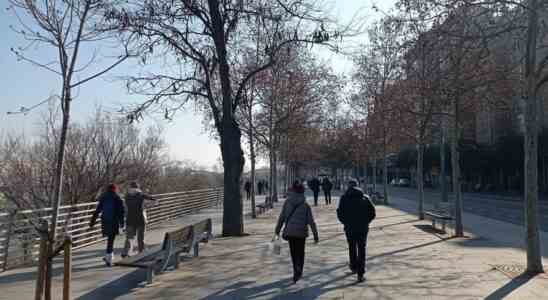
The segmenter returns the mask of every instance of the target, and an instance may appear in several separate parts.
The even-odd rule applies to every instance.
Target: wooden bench
[[[265,198],[265,202],[261,204],[256,205],[256,208],[258,208],[258,214],[261,214],[268,210],[273,208],[273,205],[271,201],[270,200],[270,196],[266,196]]]
[[[175,270],[179,267],[181,253],[189,253],[192,248],[194,256],[198,256],[199,252],[199,243],[208,241],[212,236],[212,224],[211,219],[206,219],[197,223],[183,227],[183,228],[165,233],[164,239],[162,244],[147,249],[139,254],[125,258],[119,261],[115,262],[115,265],[120,266],[139,268],[146,269],[146,276],[148,284],[152,283],[154,275],[164,272],[172,264]]]
[[[453,217],[449,215],[436,212],[426,211],[424,214],[432,220],[432,226],[435,230],[436,228],[436,221],[439,220],[442,225],[442,229],[441,229],[445,234],[446,230],[446,224],[447,222],[451,222],[453,219]]]

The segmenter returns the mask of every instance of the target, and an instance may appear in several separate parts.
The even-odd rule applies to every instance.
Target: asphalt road
[[[509,197],[498,197],[494,195],[471,194],[467,193],[463,195],[463,208],[466,212],[493,219],[518,225],[524,225],[524,205],[523,200]],[[389,196],[404,198],[410,200],[417,201],[418,197],[418,193],[415,189],[411,188],[389,187]],[[548,202],[544,201],[539,201],[539,223],[542,231],[548,232]],[[425,202],[431,204],[441,199],[440,193],[432,190],[425,190]],[[453,199],[452,195],[449,195],[449,202]],[[377,190],[382,191],[382,186]]]

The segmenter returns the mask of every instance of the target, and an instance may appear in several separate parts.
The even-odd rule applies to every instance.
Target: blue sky
[[[53,94],[58,94],[59,84],[55,75],[24,62],[18,62],[11,52],[10,48],[24,45],[22,38],[10,29],[9,25],[17,25],[17,20],[10,12],[5,9],[8,5],[8,0],[0,0],[0,68],[2,72],[0,83],[0,125],[4,133],[22,132],[29,137],[37,134],[41,117],[45,112],[46,107],[38,109],[26,115],[7,115],[6,112],[17,110],[22,106],[29,107],[39,102]],[[204,130],[202,124],[202,116],[190,107],[178,113],[172,122],[167,122],[159,116],[148,116],[141,126],[160,124],[164,129],[165,139],[169,146],[169,153],[173,158],[181,160],[192,160],[205,167],[210,168],[217,163],[220,155],[219,146]],[[81,121],[90,117],[98,105],[107,110],[113,111],[118,108],[120,103],[129,103],[139,101],[139,97],[126,94],[123,82],[114,79],[119,75],[131,74],[135,67],[131,61],[105,76],[84,85],[78,92],[78,96],[73,103],[73,120]],[[371,11],[372,1],[346,0],[333,3],[335,13],[344,21],[350,19],[359,8],[364,7],[364,13],[371,19],[379,17]],[[318,54],[331,63],[338,72],[348,71],[352,66],[349,62],[338,56],[321,50]],[[46,60],[52,57],[50,52],[43,49],[35,49],[31,52],[40,60]],[[376,1],[377,5],[387,10],[392,6],[394,0]]]

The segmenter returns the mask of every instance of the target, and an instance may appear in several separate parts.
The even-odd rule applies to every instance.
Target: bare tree
[[[46,70],[61,78],[60,99],[63,117],[58,143],[55,171],[55,181],[52,202],[53,214],[49,234],[50,242],[49,253],[53,253],[54,244],[56,240],[58,209],[61,202],[66,138],[69,126],[71,106],[75,89],[92,80],[108,72],[129,57],[127,51],[114,58],[114,62],[100,71],[90,71],[90,66],[94,64],[98,49],[87,62],[81,54],[82,49],[87,44],[97,47],[100,40],[112,38],[109,31],[102,30],[100,25],[106,10],[109,8],[109,2],[100,0],[39,1],[11,0],[9,9],[16,15],[20,22],[20,28],[16,29],[30,44],[12,50],[19,59]],[[34,59],[25,52],[33,44],[39,44],[50,47],[57,53],[57,57],[49,61],[40,61]],[[51,257],[47,265],[46,288],[45,294],[47,299],[51,298]]]
[[[378,124],[374,127],[379,131],[381,140],[379,152],[382,152],[383,160],[383,183],[384,201],[388,204],[388,176],[387,153],[390,140],[390,127],[394,126],[390,122],[389,114],[392,114],[392,107],[390,104],[390,95],[389,86],[395,82],[402,75],[402,61],[401,57],[402,41],[402,37],[401,33],[402,25],[400,22],[395,22],[391,17],[387,17],[372,25],[369,31],[369,44],[365,51],[357,56],[355,60],[357,67],[354,77],[358,85],[362,92],[363,97],[356,97],[357,102],[355,106],[365,112],[372,114],[368,118],[373,117],[373,112],[375,113]],[[374,159],[374,166],[376,166],[376,156]],[[375,150],[373,146],[371,149]]]
[[[243,234],[243,218],[240,186],[244,160],[241,145],[241,129],[236,120],[235,113],[243,98],[245,90],[255,75],[272,66],[276,60],[276,54],[287,45],[294,43],[323,43],[333,38],[333,33],[327,33],[330,23],[316,7],[316,5],[306,1],[259,1],[247,2],[243,1],[223,2],[217,0],[183,1],[167,4],[163,1],[152,0],[145,3],[137,3],[112,15],[112,20],[118,24],[121,30],[136,34],[143,49],[150,49],[150,54],[142,57],[146,62],[153,52],[161,52],[163,58],[169,61],[175,67],[172,73],[166,72],[132,77],[129,81],[129,88],[135,92],[150,95],[150,100],[133,110],[133,117],[138,119],[144,109],[159,103],[169,116],[189,100],[205,100],[219,137],[224,167],[224,185],[225,193],[223,216],[223,236],[237,236]],[[259,49],[261,60],[255,67],[242,74],[237,72],[230,66],[242,64],[240,53],[242,46],[249,47],[247,37],[256,25],[267,27],[265,49]]]

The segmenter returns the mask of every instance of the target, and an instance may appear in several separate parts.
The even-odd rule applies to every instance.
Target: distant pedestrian
[[[295,181],[289,190],[287,199],[279,216],[275,230],[275,234],[279,235],[283,224],[285,224],[282,235],[283,239],[288,240],[293,266],[293,280],[295,284],[302,276],[304,264],[305,252],[305,242],[308,235],[308,227],[310,226],[313,234],[315,243],[318,243],[319,239],[317,230],[313,215],[310,206],[306,203],[304,193],[304,187],[299,181]]]
[[[249,200],[251,196],[251,182],[248,180],[247,180],[244,185],[244,188],[246,192],[246,199]]]
[[[328,177],[325,177],[322,182],[322,189],[324,192],[325,199],[326,205],[327,205],[331,204],[331,192],[333,187],[333,183],[330,181]]]
[[[318,204],[318,199],[320,188],[321,183],[317,177],[313,177],[309,182],[308,184],[309,188],[313,191],[314,203],[315,206],[319,205]]]
[[[258,184],[257,182],[258,194],[258,195],[262,195],[263,193],[264,184],[262,180],[259,180]]]
[[[123,228],[124,224],[124,217],[125,213],[123,201],[118,194],[118,187],[114,184],[109,184],[105,192],[99,197],[98,202],[99,202],[93,214],[89,224],[90,228],[93,228],[100,213],[101,216],[101,225],[102,235],[107,238],[107,245],[105,257],[103,259],[106,265],[110,267],[112,265],[113,255],[113,247],[115,238],[119,233],[120,228]]]
[[[364,281],[364,275],[366,271],[366,253],[367,237],[369,229],[369,225],[376,215],[374,206],[369,199],[357,185],[357,181],[351,179],[348,184],[348,189],[340,199],[337,214],[339,220],[343,224],[349,248],[349,266],[352,272],[357,274],[358,278],[358,282]]]
[[[147,220],[146,209],[146,199],[150,202],[156,200],[151,196],[142,192],[137,182],[131,182],[127,193],[125,196],[125,202],[127,210],[126,225],[126,239],[122,255],[122,257],[127,257],[130,253],[134,239],[137,238],[138,249],[139,253],[143,252],[145,247],[144,238]]]

